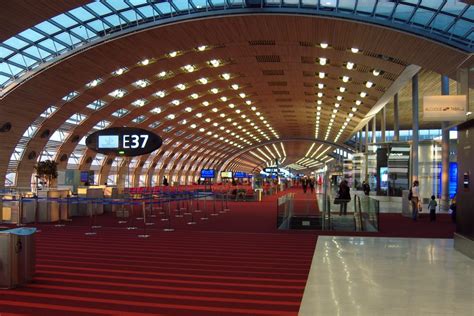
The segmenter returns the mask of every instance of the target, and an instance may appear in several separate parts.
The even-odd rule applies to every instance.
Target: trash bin
[[[36,232],[36,228],[28,228],[24,227],[14,229],[0,230],[0,288],[7,289],[23,285],[32,281],[35,271],[35,244],[34,233]]]

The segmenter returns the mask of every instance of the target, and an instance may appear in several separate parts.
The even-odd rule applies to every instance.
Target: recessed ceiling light
[[[223,96],[219,98],[221,99],[220,100],[224,102],[228,101],[227,100],[227,97]]]
[[[318,92],[317,95],[319,98],[323,97],[324,94],[322,92]]]
[[[180,103],[180,101],[175,99],[175,101],[174,99],[171,103],[176,106],[178,106]]]
[[[214,67],[218,67],[220,65],[220,61],[216,59],[212,59],[214,60],[210,60],[209,63],[211,65]]]
[[[355,47],[353,47],[352,49],[351,47],[351,52],[354,53],[358,53],[359,51],[359,49]]]
[[[365,92],[360,92],[360,96],[363,98],[365,98],[367,95],[367,93]]]
[[[150,62],[150,60],[149,59],[145,59],[139,62],[139,64],[143,66],[145,66],[149,64]]]
[[[318,83],[318,87],[319,89],[323,89],[324,88],[324,84],[322,83]]]
[[[368,89],[369,88],[373,87],[374,83],[370,81],[367,81],[365,85]]]
[[[347,90],[346,89],[345,87],[339,87],[339,91],[343,93]]]
[[[379,76],[381,72],[380,70],[374,69],[372,72],[374,76]]]
[[[239,89],[239,85],[237,84],[232,84],[231,87],[232,89],[237,90]]]
[[[200,96],[196,93],[192,93],[194,94],[191,94],[191,98],[196,99]]]
[[[319,72],[319,78],[323,79],[323,77],[324,79],[326,74],[323,72]]]
[[[352,70],[354,68],[355,64],[352,62],[347,62],[346,67],[347,69]]]
[[[248,100],[247,100],[244,102],[248,105],[251,105],[252,103],[252,101]]]
[[[175,115],[174,114],[170,114],[166,117],[171,120],[175,118]]]
[[[190,107],[186,107],[185,110],[187,112],[192,112],[192,108]]]
[[[166,76],[167,72],[165,71],[160,71],[162,72],[158,73],[158,77],[162,78]]]
[[[230,108],[234,108],[235,106],[235,105],[231,103],[228,105]]]
[[[204,51],[207,47],[206,45],[202,45],[200,46],[199,46],[196,48],[200,51]]]
[[[177,52],[175,51],[173,51],[168,54],[170,58],[171,56],[172,58],[177,56]]]
[[[328,47],[328,43],[324,42],[322,42],[321,44],[320,42],[320,47],[324,49],[326,49]]]
[[[217,94],[219,91],[217,88],[213,88],[210,90],[213,94]]]
[[[157,91],[155,94],[155,96],[162,98],[165,96],[165,92],[163,91]]]
[[[362,103],[362,101],[360,100],[356,100],[355,103],[357,105],[361,105]]]
[[[327,58],[321,57],[319,59],[319,64],[323,66],[327,64]]]
[[[208,82],[209,81],[205,78],[200,78],[198,81],[202,84],[207,84]]]
[[[350,79],[350,77],[348,76],[343,76],[342,78],[343,82],[348,82]]]
[[[187,87],[183,84],[179,84],[175,87],[180,90],[185,90],[186,88]]]
[[[231,74],[225,73],[223,75],[222,73],[222,78],[226,80],[229,80],[231,76],[229,75]]]

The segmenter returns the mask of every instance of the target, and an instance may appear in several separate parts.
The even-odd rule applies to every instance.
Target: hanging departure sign
[[[161,147],[162,143],[161,137],[148,130],[130,127],[116,127],[102,130],[93,133],[86,138],[86,143],[87,147],[96,152],[106,155],[114,154],[128,157],[144,155],[152,152]]]

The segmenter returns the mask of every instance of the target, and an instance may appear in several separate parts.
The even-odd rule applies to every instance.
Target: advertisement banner
[[[465,120],[466,116],[466,111],[467,99],[465,95],[448,95],[444,96],[423,96],[423,121],[461,121]]]

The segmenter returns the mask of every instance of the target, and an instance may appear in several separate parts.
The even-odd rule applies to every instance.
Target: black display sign
[[[277,173],[282,171],[282,169],[274,167],[266,167],[268,168],[264,168],[264,172],[267,173]]]
[[[148,130],[130,127],[116,127],[102,130],[93,133],[86,138],[86,143],[87,147],[94,151],[105,155],[114,154],[131,157],[144,155],[152,152],[161,147],[162,143],[161,137]]]

